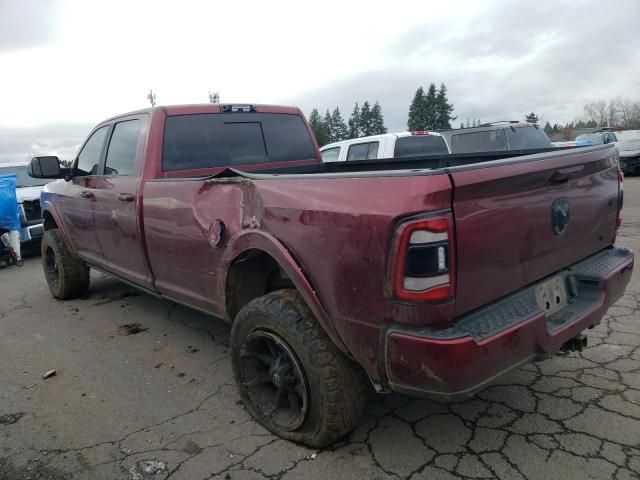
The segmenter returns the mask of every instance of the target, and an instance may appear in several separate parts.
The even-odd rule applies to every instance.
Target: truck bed
[[[242,176],[250,177],[256,174],[288,175],[311,174],[326,174],[372,172],[406,170],[433,170],[474,165],[478,167],[489,162],[502,161],[506,163],[513,163],[539,160],[543,158],[543,154],[552,157],[575,154],[575,149],[568,150],[564,149],[549,148],[545,149],[517,150],[444,155],[433,155],[413,157],[391,158],[342,162],[330,162],[319,164],[255,170]],[[610,146],[604,146],[581,148],[580,152],[584,152]],[[218,176],[227,176],[232,174],[228,172],[219,174]]]

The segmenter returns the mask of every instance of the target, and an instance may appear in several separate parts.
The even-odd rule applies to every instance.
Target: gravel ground
[[[375,479],[398,478],[427,479],[481,478],[528,479],[640,479],[640,269],[636,269],[627,293],[610,311],[600,326],[588,332],[590,347],[582,353],[561,356],[516,370],[470,400],[455,402],[419,401],[398,395],[370,396],[361,426],[340,443],[327,450],[311,450],[276,438],[251,420],[241,404],[233,382],[228,350],[228,325],[182,307],[141,294],[108,277],[93,273],[90,295],[78,301],[58,302],[52,299],[44,283],[39,258],[28,259],[23,268],[0,268],[0,479],[206,479]],[[618,242],[640,251],[640,178],[625,180],[625,223]],[[55,368],[57,374],[44,380],[41,373]]]

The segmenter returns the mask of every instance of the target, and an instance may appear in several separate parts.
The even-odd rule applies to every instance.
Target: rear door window
[[[510,150],[551,148],[552,146],[546,134],[542,129],[531,126],[532,127],[514,127],[506,128],[505,131],[509,147]]]
[[[495,129],[486,131],[462,133],[452,135],[451,140],[451,147],[452,153],[469,153],[480,152],[501,151],[507,149],[504,133],[502,129]]]
[[[105,167],[105,175],[132,175],[135,170],[135,163],[140,131],[140,120],[130,120],[128,121],[120,122],[115,125],[108,148]]]
[[[163,146],[163,171],[176,170],[294,161],[317,158],[316,151],[305,123],[299,115],[287,114],[238,112],[238,113],[202,114],[171,116],[166,119]]]
[[[394,151],[394,157],[400,158],[407,157],[414,157],[428,155],[449,154],[446,143],[443,137],[432,135],[411,135],[397,138]]]
[[[332,148],[321,151],[321,154],[323,162],[333,162],[338,161],[341,147],[334,147],[336,148]]]
[[[358,160],[376,159],[378,154],[379,142],[374,142],[362,143],[354,144],[350,145],[347,156],[347,161]]]

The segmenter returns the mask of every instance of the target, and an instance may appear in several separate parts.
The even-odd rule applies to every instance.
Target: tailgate
[[[453,204],[456,224],[457,266],[456,299],[456,317],[506,295],[584,258],[612,244],[615,239],[619,187],[616,149],[609,146],[598,146],[564,152],[552,152],[464,167],[451,168],[449,171],[454,188]]]

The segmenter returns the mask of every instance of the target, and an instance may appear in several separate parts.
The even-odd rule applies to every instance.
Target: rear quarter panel
[[[276,237],[297,260],[313,287],[339,335],[351,353],[372,374],[382,359],[383,331],[387,326],[401,324],[417,327],[435,326],[449,322],[453,319],[453,303],[427,306],[406,305],[393,300],[388,285],[389,254],[396,223],[402,218],[418,213],[448,209],[451,201],[451,188],[448,176],[441,174],[393,177],[349,178],[321,178],[270,180],[255,180],[258,203],[256,213],[260,228]]]

